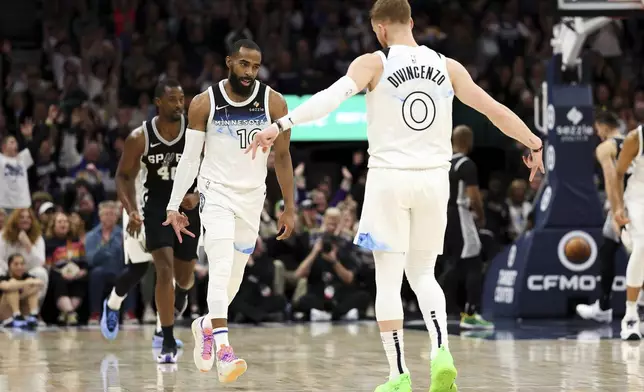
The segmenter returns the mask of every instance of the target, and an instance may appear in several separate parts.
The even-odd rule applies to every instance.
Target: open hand
[[[258,147],[262,147],[262,152],[266,152],[270,146],[274,143],[275,139],[279,136],[279,130],[276,124],[274,123],[269,126],[261,131],[255,134],[255,136],[249,145],[246,149],[245,154],[252,152],[252,159],[255,159]]]
[[[163,225],[164,226],[171,225],[174,230],[177,237],[180,243],[182,243],[182,233],[194,238],[195,234],[187,230],[186,227],[189,226],[189,222],[188,218],[184,213],[180,213],[177,211],[172,211],[168,210],[167,213],[167,218]]]

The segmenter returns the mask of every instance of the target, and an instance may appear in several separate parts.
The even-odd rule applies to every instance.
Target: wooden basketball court
[[[151,346],[153,326],[126,328],[114,342],[106,342],[97,328],[65,329],[47,329],[35,333],[4,331],[0,336],[0,392],[83,391],[175,391],[216,390],[269,392],[304,391],[371,391],[383,381],[388,372],[376,323],[355,324],[272,325],[260,327],[241,327],[232,329],[231,340],[238,354],[249,362],[249,370],[236,384],[220,385],[215,373],[199,373],[192,361],[192,337],[188,328],[179,329],[178,336],[186,342],[186,348],[177,366],[156,364]],[[493,332],[450,335],[450,345],[459,369],[459,391],[517,392],[586,391],[644,391],[644,380],[641,361],[642,347],[615,340],[614,326],[601,328],[594,324],[585,330],[561,325],[552,327],[517,325]],[[407,328],[405,335],[407,362],[412,372],[415,391],[427,391],[429,382],[429,345],[427,332]],[[553,334],[553,328],[568,332]]]

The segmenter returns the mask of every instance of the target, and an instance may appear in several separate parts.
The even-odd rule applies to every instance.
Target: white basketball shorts
[[[422,170],[406,170],[373,168],[368,172],[362,213],[357,234],[353,243],[364,248],[376,251],[403,252],[414,251],[426,251],[438,255],[443,253],[444,239],[447,220],[447,204],[450,192],[448,167]]]
[[[232,239],[236,251],[246,254],[252,254],[259,232],[260,218],[264,203],[266,193],[265,186],[249,190],[241,190],[232,188],[200,178],[199,182],[200,200],[200,214],[203,233],[204,243],[208,243],[209,240]]]
[[[139,234],[136,238],[131,236],[127,233],[127,226],[129,221],[129,217],[123,208],[123,227],[125,264],[131,263],[133,264],[149,262],[153,260],[151,254],[147,253],[145,245],[145,229],[143,225]]]

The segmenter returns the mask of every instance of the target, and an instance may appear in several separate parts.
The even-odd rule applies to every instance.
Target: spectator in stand
[[[34,163],[31,152],[26,148],[19,152],[17,139],[13,136],[7,136],[2,139],[0,158],[0,200],[0,208],[6,209],[9,214],[13,209],[22,208],[29,208],[31,205],[31,201],[27,171]]]
[[[10,327],[19,328],[26,327],[32,329],[38,327],[39,300],[43,287],[43,282],[30,275],[26,270],[26,264],[23,256],[19,254],[14,254],[8,257],[8,270],[6,275],[0,275],[0,321],[2,326],[6,328]]]
[[[1,208],[0,209],[0,233],[4,227],[7,216],[7,214],[5,210]]]
[[[293,234],[287,240],[277,240],[275,236],[270,236],[264,237],[265,255],[281,262],[284,266],[285,272],[284,276],[287,295],[290,298],[297,285],[298,278],[294,275],[301,261],[304,260],[309,252],[309,235],[308,230],[303,230],[302,220],[300,218],[295,225]],[[281,199],[275,207],[275,217],[278,221],[284,210],[284,203]]]
[[[293,311],[304,314],[304,317],[310,317],[311,321],[326,321],[343,319],[356,320],[363,315],[371,299],[368,293],[358,289],[355,285],[356,261],[353,254],[353,244],[335,235],[341,218],[341,211],[333,207],[326,211],[323,225],[308,256],[302,262],[295,273],[297,278],[304,278],[308,279],[307,293],[293,304]]]
[[[97,325],[99,321],[103,300],[108,289],[111,288],[124,267],[123,238],[123,232],[121,227],[117,225],[119,214],[117,203],[111,201],[104,201],[99,206],[99,215],[100,223],[88,233],[85,239],[85,247],[89,269],[89,288],[90,324]],[[126,298],[122,308],[124,312],[124,322],[133,322],[137,320],[132,309],[136,297],[130,294]]]
[[[58,323],[72,326],[78,324],[78,316],[77,311],[87,294],[87,263],[85,259],[85,252],[83,244],[72,230],[69,218],[66,214],[58,212],[50,223],[46,235],[46,245],[47,263],[51,271],[50,275],[52,290],[52,294],[59,312]]]
[[[527,220],[529,214],[532,208],[531,204],[526,199],[526,195],[528,187],[527,182],[521,179],[515,179],[511,184],[508,193],[508,198],[506,202],[509,213],[510,222],[509,231],[510,236],[513,240],[517,238],[526,230]]]
[[[0,275],[5,275],[8,270],[8,259],[10,255],[17,254],[22,255],[26,264],[26,268],[28,273],[43,282],[43,291],[40,299],[42,300],[47,291],[47,287],[49,280],[49,272],[44,268],[45,262],[45,241],[41,234],[41,227],[33,212],[29,209],[15,209],[9,216],[6,222],[0,237]]]
[[[52,202],[48,201],[44,201],[38,208],[38,217],[41,227],[48,227],[50,222],[53,218],[56,211],[55,206]]]

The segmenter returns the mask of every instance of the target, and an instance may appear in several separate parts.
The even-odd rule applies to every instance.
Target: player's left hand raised
[[[167,218],[163,225],[164,226],[171,225],[180,243],[182,243],[182,234],[184,234],[194,238],[196,234],[194,234],[185,228],[190,224],[188,218],[184,213],[180,213],[177,211],[167,211]]]
[[[537,171],[541,171],[541,173],[545,174],[545,169],[544,167],[542,154],[543,150],[543,144],[539,149],[535,150],[531,150],[531,154],[527,157],[523,156],[523,160],[526,166],[531,170],[529,180],[532,181],[536,175]]]
[[[290,237],[293,231],[295,223],[296,215],[294,211],[289,211],[288,209],[283,212],[278,221],[278,234],[281,233],[281,234],[277,236],[277,240],[284,240]]]
[[[270,146],[274,143],[275,139],[279,136],[279,130],[276,124],[274,123],[269,126],[261,131],[255,134],[254,138],[246,149],[245,154],[252,152],[252,159],[255,159],[258,147],[261,147],[263,152],[266,152]]]

